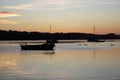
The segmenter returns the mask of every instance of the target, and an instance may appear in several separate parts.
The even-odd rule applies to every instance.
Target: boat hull
[[[87,42],[105,42],[105,40],[93,39],[88,39]]]
[[[49,43],[50,44],[45,43],[47,44],[37,45],[21,45],[21,50],[54,50],[54,48],[55,44]]]

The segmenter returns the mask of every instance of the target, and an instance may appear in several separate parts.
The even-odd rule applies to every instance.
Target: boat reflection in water
[[[50,55],[55,55],[55,50],[46,50],[48,51],[42,50],[43,51],[35,50],[30,50],[32,51],[24,50],[26,51],[21,51],[20,55],[25,55],[29,54],[28,55],[33,54],[37,54]]]

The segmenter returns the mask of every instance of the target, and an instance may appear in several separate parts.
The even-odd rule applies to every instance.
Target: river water
[[[20,41],[17,42],[13,41],[1,41],[0,44],[0,80],[120,80],[120,42],[119,40],[117,41],[110,41],[98,43],[94,43],[86,42],[82,41],[74,43],[57,43],[54,51],[21,51],[20,48]]]

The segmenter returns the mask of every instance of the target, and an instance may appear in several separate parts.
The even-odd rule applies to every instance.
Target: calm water
[[[89,43],[85,42],[73,43],[62,43],[56,44],[56,48],[55,51],[21,51],[20,49],[19,42],[14,43],[12,42],[6,41],[8,42],[0,42],[0,80],[120,80],[120,42],[118,41],[111,41],[103,43]]]

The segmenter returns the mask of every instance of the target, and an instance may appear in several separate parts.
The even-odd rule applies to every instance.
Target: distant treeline
[[[100,35],[102,34],[95,34],[97,35],[86,33],[72,33],[74,32],[70,33],[55,33],[41,32],[32,32],[18,31],[14,31],[10,30],[8,31],[4,30],[0,30],[0,40],[45,40],[50,39],[65,40],[78,40],[83,39],[96,38],[94,37],[101,39],[120,39],[120,35],[117,35],[113,33],[106,34]]]

